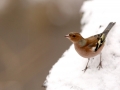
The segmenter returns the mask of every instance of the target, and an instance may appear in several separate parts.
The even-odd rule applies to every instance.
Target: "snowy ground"
[[[110,22],[116,22],[115,26],[112,29],[108,35],[107,38],[105,45],[105,46],[102,51],[102,60],[103,68],[99,70],[96,68],[99,63],[100,57],[99,59],[99,55],[93,58],[91,58],[91,60],[89,64],[90,67],[84,74],[82,70],[84,69],[87,62],[87,59],[82,57],[78,55],[74,49],[74,47],[72,44],[71,46],[63,55],[55,64],[50,71],[48,76],[47,76],[45,85],[47,86],[46,90],[120,90],[120,24],[120,1],[118,0],[92,0],[90,1],[86,1],[83,5],[82,9],[80,10],[85,13],[84,14],[82,19],[81,24],[84,24],[85,22],[85,26],[82,27],[82,33],[83,37],[88,37],[95,34],[102,32],[108,24]],[[103,27],[99,28],[100,24]]]

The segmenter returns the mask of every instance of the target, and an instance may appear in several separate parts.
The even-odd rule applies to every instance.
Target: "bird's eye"
[[[74,34],[73,37],[76,37]]]

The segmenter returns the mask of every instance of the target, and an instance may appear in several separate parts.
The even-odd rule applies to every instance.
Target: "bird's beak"
[[[64,36],[67,38],[69,38],[69,34]]]

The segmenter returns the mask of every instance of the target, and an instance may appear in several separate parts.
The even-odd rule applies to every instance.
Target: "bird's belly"
[[[76,50],[79,55],[85,58],[90,58],[95,56],[99,54],[103,48],[104,45],[100,47],[96,52],[91,50],[86,50],[81,48],[77,48],[75,47]]]
[[[96,55],[100,53],[92,52],[86,52],[82,53],[78,52],[79,55],[85,58],[88,58],[96,56]]]
[[[97,55],[95,52],[88,51],[84,51],[80,52],[82,51],[77,51],[77,53],[81,56],[85,58],[88,58],[93,57]]]

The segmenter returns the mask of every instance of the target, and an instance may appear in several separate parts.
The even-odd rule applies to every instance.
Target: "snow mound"
[[[116,22],[115,26],[112,28],[107,37],[106,41],[105,46],[102,51],[102,62],[103,68],[99,70],[96,68],[98,65],[100,61],[100,54],[93,58],[95,59],[91,58],[89,65],[90,67],[85,73],[82,71],[85,67],[88,59],[83,57],[79,56],[75,50],[73,45],[70,46],[69,50],[66,50],[63,54],[63,55],[53,66],[49,73],[49,74],[46,79],[45,85],[47,86],[46,90],[120,90],[120,24],[120,1],[118,0],[92,0],[84,2],[81,11],[84,12],[83,17],[81,21],[81,24],[85,24],[82,28],[82,33],[81,33],[83,37],[88,37],[95,34],[102,32],[105,29],[109,22]],[[100,24],[103,27],[99,28]]]

